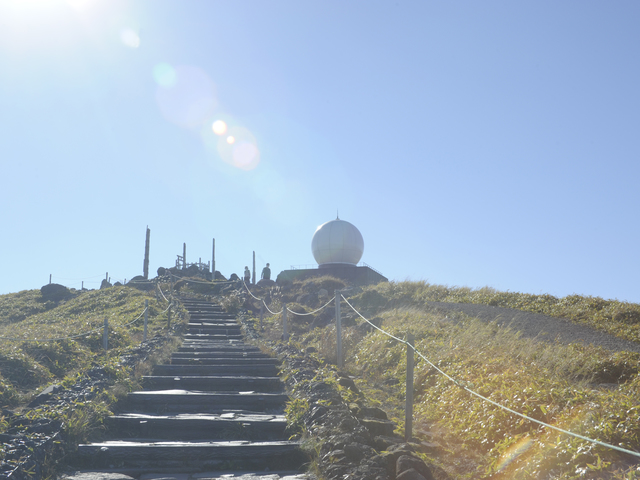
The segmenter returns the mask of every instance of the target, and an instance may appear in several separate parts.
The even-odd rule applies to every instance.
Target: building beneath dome
[[[353,285],[365,285],[374,284],[389,280],[367,264],[358,264],[364,252],[364,243],[362,235],[354,225],[346,221],[337,218],[319,226],[316,230],[312,239],[312,252],[319,268],[294,268],[283,271],[278,275],[276,282],[280,284],[308,278],[327,275],[342,279]]]

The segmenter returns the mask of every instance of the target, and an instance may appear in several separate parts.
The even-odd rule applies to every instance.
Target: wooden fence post
[[[282,319],[283,323],[283,340],[287,342],[289,335],[288,336],[287,322],[287,305],[285,302],[283,305]]]
[[[261,301],[260,308],[260,331],[264,330],[263,329],[264,308],[264,303],[265,302]]]
[[[407,357],[406,386],[405,422],[405,441],[409,442],[412,436],[413,407],[414,375],[414,335],[410,333],[407,336],[407,349],[406,353]]]
[[[106,353],[108,350],[108,317],[105,317],[104,322],[103,342],[103,346]]]
[[[172,306],[172,302],[171,300],[168,308],[167,323],[167,329],[170,329],[171,325],[171,314]]]
[[[147,340],[147,332],[148,312],[148,299],[145,299],[145,303],[144,320],[143,340],[145,343]]]
[[[335,304],[336,326],[336,331],[337,353],[337,366],[339,369],[343,367],[342,338],[341,331],[341,314],[340,310],[341,294],[341,290],[335,290]]]

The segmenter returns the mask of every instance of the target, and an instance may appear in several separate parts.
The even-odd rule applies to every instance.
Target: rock
[[[157,270],[157,275],[160,276],[164,276],[167,272],[167,270],[163,267],[159,267]]]
[[[223,276],[220,272],[216,270],[214,276],[216,281],[217,280],[226,281],[226,277]]]
[[[326,301],[329,299],[329,295],[327,290],[325,289],[320,289],[317,293],[318,299],[321,300]]]
[[[361,419],[361,423],[368,429],[372,436],[392,436],[396,426],[395,423],[387,420],[374,419],[368,418]]]
[[[361,413],[363,417],[367,417],[374,418],[382,420],[389,420],[385,411],[377,407],[361,407]]]
[[[234,281],[236,281],[240,280],[239,276],[236,274],[234,273],[233,272],[229,278],[229,280]]]
[[[28,405],[29,408],[33,408],[40,405],[44,403],[51,398],[51,396],[61,390],[63,388],[59,385],[51,385],[46,388],[31,401]]]
[[[409,469],[396,476],[396,480],[429,480],[426,478],[417,471],[414,469]]]
[[[112,287],[112,285],[107,279],[103,279],[101,283],[100,289],[103,289],[107,288]]]
[[[134,480],[134,477],[118,473],[98,472],[77,472],[73,473],[66,473],[61,476],[61,480]]]
[[[68,298],[72,295],[71,291],[66,287],[59,284],[52,283],[43,286],[40,290],[44,300],[59,301]]]
[[[276,282],[272,280],[262,279],[258,281],[257,284],[260,287],[267,288],[272,287],[276,285]]]
[[[401,455],[396,462],[396,475],[398,479],[402,473],[413,470],[419,473],[421,477],[427,480],[435,480],[428,466],[420,459],[416,457],[408,455]],[[408,476],[407,479],[412,478],[416,478],[418,477]]]
[[[359,391],[354,382],[351,378],[347,377],[340,377],[338,381],[339,385],[343,386],[343,387],[347,388],[357,394],[359,393]]]

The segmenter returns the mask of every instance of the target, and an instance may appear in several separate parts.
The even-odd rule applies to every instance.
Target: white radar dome
[[[356,265],[361,259],[364,249],[363,237],[357,228],[352,223],[338,219],[324,223],[317,228],[312,239],[312,252],[316,261],[319,265],[334,264],[345,264]]]

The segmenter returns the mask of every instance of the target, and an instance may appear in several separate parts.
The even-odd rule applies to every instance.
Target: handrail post
[[[105,317],[104,322],[103,342],[103,345],[105,352],[108,350],[108,317]]]
[[[143,340],[143,342],[147,342],[147,332],[148,312],[148,306],[149,302],[148,299],[145,299],[145,303],[144,320]]]
[[[413,409],[414,377],[414,335],[408,332],[407,337],[407,349],[406,353],[407,357],[406,384],[405,424],[405,441],[409,442],[412,436]]]
[[[340,310],[341,294],[341,290],[336,289],[335,292],[335,304],[336,326],[336,331],[337,353],[337,367],[340,369],[343,365],[342,345],[341,322],[341,314]]]
[[[263,329],[264,308],[264,303],[265,302],[261,301],[260,308],[260,331],[264,330]]]
[[[288,341],[288,337],[287,322],[287,305],[285,302],[283,305],[282,319],[283,323],[283,339],[284,341]]]

